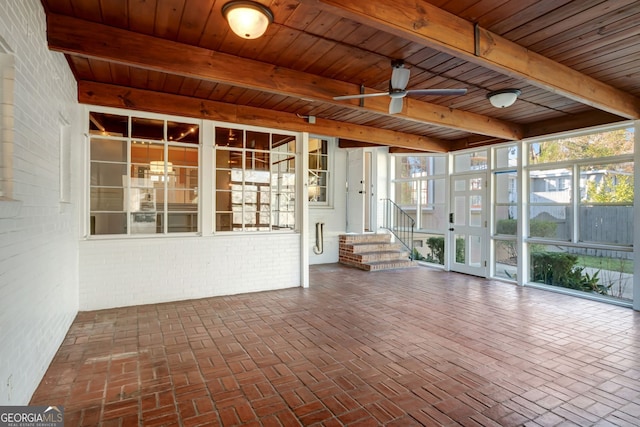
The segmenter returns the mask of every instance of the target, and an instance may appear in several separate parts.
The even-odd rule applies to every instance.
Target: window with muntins
[[[528,156],[529,201],[527,243],[529,249],[530,281],[595,294],[628,302],[633,300],[634,250],[633,246],[634,224],[634,128],[628,125],[590,131],[561,138],[529,142],[526,147]]]
[[[440,155],[394,155],[393,172],[393,201],[415,221],[415,229],[413,245],[415,250],[412,255],[415,259],[440,265],[444,264],[445,245],[444,232],[446,226],[447,216],[445,210],[445,184],[447,168],[447,157]]]
[[[494,272],[495,276],[511,280],[517,280],[518,251],[517,236],[518,227],[519,177],[518,167],[519,149],[517,144],[499,146],[493,149],[493,159],[494,163],[492,168],[494,196],[493,209],[494,228],[492,238],[494,242],[493,248]]]
[[[293,230],[295,226],[295,180],[296,141],[295,136],[226,127],[216,127],[215,132],[215,181],[216,185],[215,204],[215,230],[221,232],[241,232],[283,230]]]
[[[308,199],[310,203],[320,205],[327,204],[329,200],[328,190],[329,188],[329,156],[328,139],[319,137],[309,137],[309,162],[308,166],[309,170],[308,181]]]
[[[182,233],[194,233],[198,231],[199,144],[200,136],[199,125],[195,123],[91,112],[89,116],[90,144],[90,235],[136,235]]]
[[[445,209],[445,186],[446,158],[442,156],[395,156],[395,174],[394,178],[395,194],[395,202],[415,220],[417,230],[423,230],[438,231],[444,227],[446,218]]]

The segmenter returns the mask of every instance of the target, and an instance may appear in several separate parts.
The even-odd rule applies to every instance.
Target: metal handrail
[[[413,260],[414,252],[414,234],[415,220],[399,206],[390,199],[382,199],[384,214],[383,228],[390,230],[400,243],[401,243],[410,251],[410,259]]]

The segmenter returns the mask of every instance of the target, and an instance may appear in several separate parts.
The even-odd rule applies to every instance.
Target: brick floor
[[[628,309],[549,292],[424,268],[371,273],[334,264],[311,267],[311,287],[80,313],[32,399],[31,404],[64,405],[67,425],[136,426],[285,426],[308,425],[328,426],[429,425],[500,426],[640,425],[640,313]]]

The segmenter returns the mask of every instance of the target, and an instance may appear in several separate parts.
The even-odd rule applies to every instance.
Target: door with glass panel
[[[374,177],[373,154],[370,150],[357,149],[348,151],[347,192],[347,232],[354,233],[360,233],[371,232],[375,229],[374,220],[374,213],[375,205],[372,205],[374,194]]]
[[[449,239],[450,270],[462,273],[485,277],[487,270],[486,264],[487,255],[486,216],[487,192],[486,187],[487,177],[486,172],[455,175],[451,177],[451,209],[449,219]]]

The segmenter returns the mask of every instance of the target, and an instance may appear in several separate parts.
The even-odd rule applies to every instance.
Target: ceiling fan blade
[[[464,95],[467,93],[467,89],[415,89],[413,90],[407,90],[406,92],[407,94],[420,95],[443,96]]]
[[[399,89],[404,90],[408,84],[410,75],[410,70],[406,68],[394,67],[392,68],[391,83],[391,89]]]
[[[394,114],[399,113],[402,111],[403,107],[403,98],[399,97],[400,98],[393,98],[390,100],[389,109],[389,114]]]
[[[338,96],[332,98],[335,100],[359,99],[364,98],[383,96],[387,96],[390,94],[387,92],[381,92],[380,93],[358,94],[354,95],[350,95]]]

